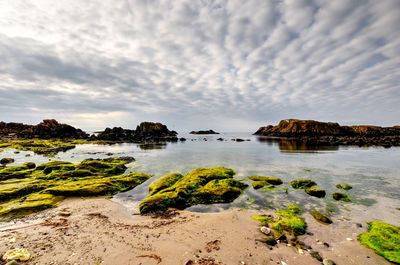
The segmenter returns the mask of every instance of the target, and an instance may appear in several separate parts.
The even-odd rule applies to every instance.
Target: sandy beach
[[[157,264],[246,264],[250,265],[263,264],[314,265],[322,263],[310,256],[309,251],[299,254],[295,248],[284,243],[271,247],[259,241],[264,236],[259,230],[259,223],[251,219],[252,215],[269,212],[238,209],[233,209],[217,213],[197,213],[186,211],[179,211],[159,217],[134,215],[122,205],[107,198],[93,198],[88,199],[68,199],[61,203],[59,207],[29,216],[15,223],[3,223],[0,227],[0,253],[18,247],[27,248],[32,258],[25,264],[61,264],[65,265],[84,264],[134,265]],[[307,212],[304,216],[308,224],[307,234],[299,238],[324,258],[331,259],[337,264],[371,265],[390,264],[372,251],[360,245],[356,239],[358,234],[366,229],[365,224],[360,227],[353,222],[340,218],[330,225],[324,225],[316,222]]]

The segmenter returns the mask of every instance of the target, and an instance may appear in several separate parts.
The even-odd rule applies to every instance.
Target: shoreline
[[[272,213],[271,211],[231,209],[215,213],[203,213],[184,211],[177,211],[172,214],[159,217],[132,215],[125,206],[108,198],[100,197],[83,199],[71,198],[61,202],[58,207],[34,214],[22,219],[10,227],[0,226],[0,253],[18,247],[25,247],[31,254],[31,259],[26,264],[160,264],[294,264],[305,265],[322,264],[306,251],[300,255],[295,248],[282,243],[274,247],[270,247],[258,240],[263,238],[263,234],[259,231],[259,224],[250,217],[254,215]],[[324,257],[332,260],[338,264],[392,264],[357,242],[357,235],[366,230],[365,223],[360,229],[353,221],[336,220],[330,225],[320,224],[315,220],[307,212],[304,216],[308,224],[307,234],[298,238]]]

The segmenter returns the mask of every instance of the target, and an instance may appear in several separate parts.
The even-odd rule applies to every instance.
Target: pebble
[[[351,238],[346,238],[347,241],[353,241],[353,239]]]
[[[286,262],[282,261],[281,260],[281,265],[288,265]]]
[[[260,229],[261,232],[267,235],[269,235],[271,233],[271,229],[265,226],[262,226]]]
[[[322,265],[335,265],[337,264],[333,261],[329,259],[323,259],[322,263],[324,264]]]

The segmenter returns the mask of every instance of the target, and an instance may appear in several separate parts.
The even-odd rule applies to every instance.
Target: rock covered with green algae
[[[150,212],[163,211],[172,208],[183,209],[193,205],[200,204],[225,203],[231,202],[239,196],[247,186],[247,185],[237,180],[233,179],[235,172],[231,169],[220,167],[214,168],[200,168],[192,170],[184,176],[177,174],[170,174],[162,177],[158,180],[149,185],[150,194],[141,202],[139,207],[142,214]]]
[[[295,189],[304,189],[312,187],[318,185],[313,180],[307,179],[299,179],[291,181],[291,186]]]
[[[301,218],[302,209],[297,205],[293,204],[284,209],[276,211],[274,217],[270,216],[262,215],[252,217],[253,219],[258,221],[263,225],[267,225],[273,230],[275,239],[278,239],[284,235],[291,237],[295,237],[299,235],[306,234],[307,224],[305,220],[302,216]]]
[[[306,188],[305,191],[308,195],[313,196],[318,198],[322,198],[326,196],[326,191],[320,188],[316,187],[308,187],[310,188]]]
[[[335,192],[331,194],[333,195],[332,196],[334,200],[340,201],[351,202],[350,196],[349,195],[344,193]]]
[[[348,190],[352,189],[352,186],[351,186],[347,184],[338,184],[335,186],[339,189],[346,190]]]
[[[60,161],[51,161],[36,167],[31,163],[27,163],[19,166],[7,167],[0,171],[0,218],[26,214],[36,211],[55,206],[57,201],[67,196],[86,196],[109,195],[128,190],[133,188],[147,180],[151,176],[144,174],[135,172],[127,174],[123,174],[127,168],[125,165],[135,160],[130,157],[122,157],[118,158],[96,159],[87,159],[77,164]]]
[[[363,233],[358,236],[360,243],[376,251],[380,255],[386,259],[390,261],[395,263],[400,264],[400,227],[389,224],[379,221],[374,221],[369,223],[368,224],[368,231]]]
[[[283,181],[279,178],[271,176],[249,176],[248,179],[252,180],[252,185],[254,189],[259,189],[264,187],[267,186],[271,188],[272,188],[276,185],[280,185],[283,184]]]

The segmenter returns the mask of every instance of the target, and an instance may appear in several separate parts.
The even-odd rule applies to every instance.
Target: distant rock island
[[[201,135],[212,134],[219,134],[219,133],[212,130],[200,130],[198,131],[191,131],[190,134],[197,134]]]
[[[367,125],[342,126],[334,122],[323,122],[312,120],[287,119],[285,120],[281,120],[277,126],[269,125],[264,127],[260,127],[253,135],[272,137],[286,138],[311,141],[319,143],[326,143],[336,145],[357,145],[361,146],[366,145],[380,145],[385,147],[396,146],[400,145],[400,126],[386,127]]]

